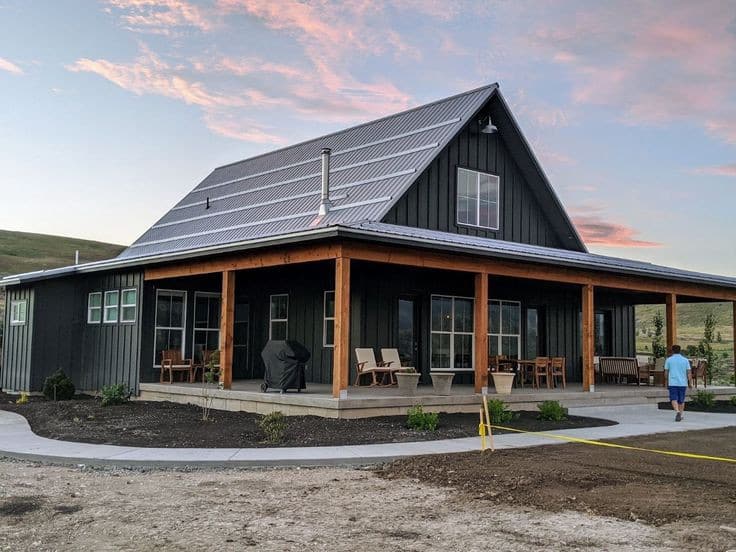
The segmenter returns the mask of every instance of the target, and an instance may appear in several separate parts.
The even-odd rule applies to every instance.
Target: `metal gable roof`
[[[498,85],[493,84],[293,146],[217,168],[117,258],[137,258],[239,242],[265,237],[368,220],[380,220],[443,148],[494,94]],[[331,147],[330,192],[333,206],[327,216],[318,218],[321,177],[319,152],[324,147]]]

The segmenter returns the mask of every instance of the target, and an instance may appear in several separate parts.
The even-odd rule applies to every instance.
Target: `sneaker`
[[[678,422],[682,421],[683,418],[681,413],[679,412],[676,414],[675,421]]]

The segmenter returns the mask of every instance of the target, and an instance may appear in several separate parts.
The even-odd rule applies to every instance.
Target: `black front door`
[[[415,367],[416,370],[421,373],[421,367],[419,364],[419,334],[418,322],[420,318],[418,310],[420,303],[417,297],[407,296],[399,298],[398,305],[398,349],[400,358],[402,365]]]

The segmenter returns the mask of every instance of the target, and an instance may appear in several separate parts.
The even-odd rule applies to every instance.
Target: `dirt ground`
[[[346,420],[328,419],[312,416],[287,416],[283,440],[277,443],[265,442],[265,436],[258,424],[263,416],[242,412],[211,411],[211,420],[203,422],[200,407],[166,402],[151,402],[137,401],[115,406],[102,407],[99,400],[88,397],[56,402],[33,396],[26,405],[15,405],[15,396],[0,394],[0,409],[10,410],[25,416],[33,431],[40,436],[61,440],[126,446],[230,448],[276,446],[318,446],[415,441],[476,436],[478,431],[478,414],[441,414],[437,431],[417,431],[406,428],[406,416],[390,416],[366,419]],[[611,425],[611,421],[571,416],[561,423],[538,421],[536,412],[521,412],[519,418],[510,423],[516,428],[535,431],[554,429]]]
[[[716,400],[712,406],[706,407],[696,404],[691,401],[688,401],[685,406],[686,411],[722,413],[736,413],[736,404],[725,400]],[[657,407],[661,410],[672,410],[671,402],[664,401],[666,402],[659,402]]]
[[[496,452],[428,457],[400,461],[377,469],[332,468],[252,470],[164,471],[56,467],[15,461],[0,461],[0,550],[157,550],[362,551],[441,551],[642,550],[736,550],[736,532],[729,531],[736,523],[736,466],[572,445]],[[626,439],[636,445],[736,455],[736,429]]]

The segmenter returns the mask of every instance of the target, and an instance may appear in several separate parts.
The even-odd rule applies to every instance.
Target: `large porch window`
[[[431,303],[431,359],[430,366],[431,370],[444,370],[451,369],[460,371],[465,370],[469,371],[473,369],[473,345],[474,317],[473,308],[474,300],[470,298],[447,296],[432,296]]]
[[[335,312],[335,291],[324,291],[324,306],[323,329],[323,347],[334,347],[334,334]]]
[[[186,291],[157,290],[155,324],[155,340],[154,365],[160,367],[162,351],[170,349],[180,349],[184,355],[185,316],[186,308]]]
[[[521,335],[521,303],[516,301],[489,300],[489,356],[504,355],[510,358],[520,358]]]
[[[289,298],[288,294],[270,295],[270,313],[269,336],[269,340],[286,340],[288,336],[288,308]]]
[[[203,350],[213,351],[219,349],[220,319],[221,308],[220,305],[220,294],[215,293],[195,292],[194,326],[193,337],[193,357],[196,362],[201,362],[203,358]]]

